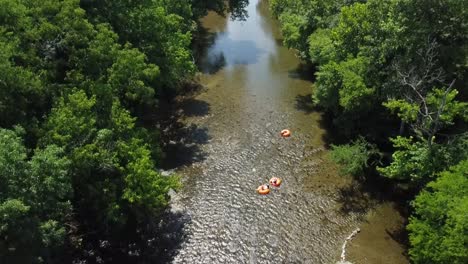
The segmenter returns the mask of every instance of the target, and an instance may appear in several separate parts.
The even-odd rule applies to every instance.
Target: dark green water
[[[199,63],[202,73],[199,78],[204,88],[197,95],[180,99],[180,111],[185,137],[178,139],[172,158],[179,160],[175,169],[181,175],[184,185],[183,189],[173,196],[172,211],[184,215],[183,235],[173,258],[173,263],[334,263],[339,260],[343,241],[357,226],[363,231],[349,243],[347,259],[355,263],[407,263],[402,246],[392,237],[401,230],[403,220],[391,203],[374,201],[349,179],[337,176],[335,166],[327,161],[325,147],[327,132],[323,127],[321,114],[312,110],[308,105],[313,84],[310,78],[304,76],[301,64],[292,51],[282,46],[277,23],[270,17],[267,1],[252,0],[248,7],[249,18],[245,21],[234,21],[212,14],[201,20],[208,33],[199,41],[204,42]],[[254,190],[273,176],[282,177],[284,185],[265,196],[258,195]],[[292,138],[282,139],[278,132],[287,127],[293,132]]]

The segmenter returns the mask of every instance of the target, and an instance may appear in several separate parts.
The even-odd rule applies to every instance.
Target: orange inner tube
[[[282,130],[280,134],[281,134],[282,137],[290,137],[291,135],[291,134],[290,130],[286,129]]]
[[[271,181],[269,181],[272,186],[279,187],[281,185],[282,181],[281,179],[277,177],[274,177],[269,180]]]
[[[262,185],[258,187],[257,190],[258,193],[264,195],[268,194],[270,191],[270,190],[266,185]]]

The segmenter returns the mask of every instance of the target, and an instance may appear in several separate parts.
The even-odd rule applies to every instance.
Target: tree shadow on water
[[[192,98],[189,98],[184,100],[181,104],[180,108],[183,110],[183,114],[190,117],[195,116],[204,116],[208,114],[210,110],[210,106],[207,102],[200,100]]]
[[[372,199],[369,193],[365,192],[363,187],[359,182],[354,182],[348,186],[344,187],[339,190],[339,196],[338,200],[341,205],[340,211],[344,214],[355,213],[359,214],[363,214],[377,205],[378,201]]]
[[[161,215],[155,218],[151,221],[145,223],[142,228],[138,231],[138,238],[131,243],[125,245],[121,245],[120,249],[122,254],[108,254],[109,256],[103,263],[115,263],[119,264],[134,263],[154,263],[159,264],[171,263],[182,245],[186,237],[184,228],[191,220],[188,215],[180,212],[175,213],[168,210]]]
[[[189,165],[193,163],[202,161],[206,158],[206,154],[201,150],[199,144],[206,144],[210,139],[207,128],[200,128],[195,125],[191,125],[186,127],[185,126],[178,129],[174,132],[174,136],[166,143],[163,146],[163,152],[165,153],[162,164],[162,168],[167,170]]]
[[[125,229],[118,233],[113,234],[113,237],[95,237],[85,243],[66,263],[82,264],[101,263],[114,263],[118,264],[135,263],[171,263],[186,238],[185,227],[192,220],[188,214],[180,212],[173,212],[168,208],[161,214],[147,215],[147,218],[138,223],[134,222]]]
[[[406,228],[407,224],[408,224],[406,220],[400,227],[394,230],[385,229],[387,230],[385,230],[388,236],[394,240],[396,242],[401,245],[408,247],[409,243],[409,233]],[[405,250],[405,256],[408,257],[407,252],[407,250]]]
[[[292,70],[291,69],[288,73],[289,78],[303,80],[311,82],[315,82],[316,78],[315,73],[317,70],[315,66],[311,64],[307,63],[300,63],[296,69]]]
[[[338,201],[341,205],[340,211],[344,214],[355,213],[364,214],[378,205],[384,202],[396,202],[396,204],[405,204],[407,197],[404,197],[395,187],[389,183],[390,180],[376,175],[372,175],[363,179],[355,179],[351,184],[340,189]],[[405,214],[404,207],[396,208],[401,214]]]
[[[192,96],[179,98],[168,103],[170,109],[169,114],[161,123],[161,136],[163,156],[161,164],[162,169],[167,170],[190,165],[196,162],[202,161],[206,158],[206,154],[201,150],[201,145],[208,143],[211,138],[206,127],[202,127],[195,124],[188,124],[182,121],[185,117],[202,117],[210,114],[210,104],[204,101],[196,99]]]
[[[143,249],[146,253],[144,258],[138,263],[171,263],[181,246],[186,237],[186,234],[184,228],[191,220],[188,215],[180,212],[175,213],[168,211],[163,214],[160,220],[147,228],[152,230],[147,238],[145,237],[147,242]]]
[[[314,107],[312,100],[312,96],[309,92],[309,94],[303,95],[297,95],[295,99],[295,107],[296,109],[306,113],[309,114],[318,110],[316,109],[318,108]]]

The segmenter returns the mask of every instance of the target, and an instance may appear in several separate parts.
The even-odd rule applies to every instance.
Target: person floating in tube
[[[257,192],[260,194],[268,194],[270,191],[270,186],[268,184],[264,184],[262,185],[257,188]]]

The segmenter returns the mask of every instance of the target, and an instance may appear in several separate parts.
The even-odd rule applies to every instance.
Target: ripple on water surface
[[[186,185],[185,189],[197,189],[196,193],[185,200],[187,211],[191,218],[191,224],[186,227],[188,237],[174,261],[178,263],[201,263],[215,259],[218,264],[223,259],[229,263],[280,263],[282,261],[299,261],[299,263],[317,263],[330,262],[335,256],[329,252],[336,252],[340,242],[340,235],[347,229],[352,229],[351,223],[354,217],[350,215],[341,215],[333,212],[337,202],[327,196],[317,193],[304,191],[302,187],[305,168],[296,173],[305,150],[305,138],[298,135],[294,138],[283,140],[277,134],[279,127],[271,126],[269,130],[260,124],[252,125],[248,128],[255,136],[241,138],[236,144],[230,144],[225,140],[214,141],[208,148],[208,157],[201,165],[203,169],[200,174],[188,176],[198,178],[190,185]],[[267,182],[271,176],[279,176],[285,180],[280,188],[274,188],[270,194],[263,196],[256,194],[255,189],[258,185]],[[274,134],[279,139],[272,143],[271,138]]]

